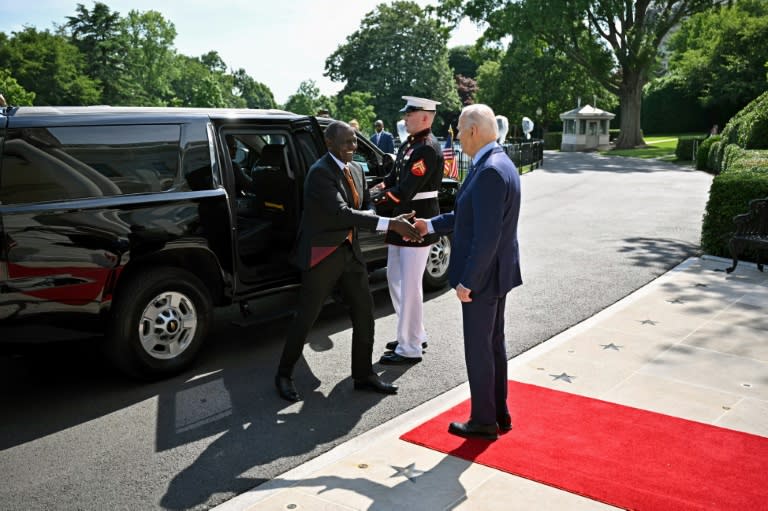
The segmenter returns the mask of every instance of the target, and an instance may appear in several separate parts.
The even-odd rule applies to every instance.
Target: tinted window
[[[5,144],[0,182],[0,200],[5,204],[23,203],[97,197],[134,193],[161,192],[173,187],[178,171],[180,127],[176,125],[136,125],[132,126],[99,126],[39,128],[11,130]]]

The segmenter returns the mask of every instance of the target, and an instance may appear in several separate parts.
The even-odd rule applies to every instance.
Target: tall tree
[[[396,1],[389,5],[381,4],[365,15],[358,30],[349,36],[326,61],[325,75],[338,82],[347,82],[341,94],[357,91],[372,92],[376,115],[389,126],[394,126],[400,117],[398,110],[403,106],[402,96],[407,95],[427,97],[441,102],[440,111],[459,111],[460,105],[448,59],[447,42],[450,30],[429,12],[410,1]]]
[[[768,62],[768,3],[763,0],[739,0],[730,5],[700,13],[683,22],[679,30],[672,36],[669,46],[669,73],[677,77],[679,82],[684,84],[692,96],[699,99],[705,109],[714,113],[713,118],[718,119],[723,126],[726,121],[767,89],[766,66]]]
[[[233,73],[233,84],[236,94],[245,101],[246,108],[261,109],[267,109],[276,108],[276,103],[272,91],[264,84],[255,80],[242,67]]]
[[[512,124],[513,133],[525,116],[531,118],[537,126],[546,131],[551,126],[560,124],[559,113],[576,108],[578,99],[583,99],[582,104],[597,102],[600,108],[611,110],[616,106],[616,99],[595,80],[583,74],[578,67],[574,67],[564,53],[538,39],[518,39],[511,42],[499,65],[498,75],[490,88],[483,86],[483,101],[489,103],[497,113],[507,116]]]
[[[25,27],[22,31],[13,33],[12,37],[5,42],[0,52],[4,57],[0,63],[0,68],[6,69],[25,90],[35,92],[35,105],[89,105],[99,103],[101,95],[99,84],[84,73],[85,62],[78,49],[62,35],[54,34],[47,30],[41,32],[33,27]]]
[[[130,103],[137,106],[165,106],[173,96],[171,83],[179,71],[175,64],[175,50],[173,46],[176,35],[175,26],[156,11],[140,12],[132,9],[123,21],[122,32],[127,41],[128,48],[126,61],[131,64],[126,69],[126,73],[133,88],[130,95]]]
[[[289,97],[284,107],[287,110],[298,114],[311,115],[315,115],[321,106],[321,97],[319,89],[314,80],[309,79],[302,82],[299,86],[296,93]]]
[[[121,20],[119,12],[113,11],[105,4],[100,2],[95,2],[91,11],[82,4],[77,4],[76,15],[67,17],[67,21],[63,29],[68,32],[70,41],[79,49],[85,60],[85,68],[88,75],[92,78],[98,80],[102,88],[102,94],[101,103],[115,105],[123,104],[125,99],[127,86],[125,74],[125,59],[127,54],[126,39],[120,36]]]
[[[472,47],[468,45],[463,45],[450,48],[448,60],[453,71],[454,75],[461,75],[465,77],[475,79],[477,75],[478,66],[483,62],[478,63],[472,56]]]
[[[589,75],[620,99],[621,134],[617,141],[617,147],[628,148],[643,144],[640,120],[643,86],[651,78],[651,72],[658,61],[660,45],[671,30],[687,17],[710,8],[718,0],[521,0],[515,3],[504,0],[441,0],[442,8],[458,16],[465,15],[476,21],[485,20],[490,25],[485,35],[490,39],[499,39],[508,35],[518,38],[538,37],[553,47],[563,52]]]
[[[475,103],[475,97],[478,90],[478,85],[475,79],[456,73],[455,78],[457,90],[462,105],[467,105]]]
[[[11,76],[10,71],[4,69],[0,69],[0,92],[8,105],[17,106],[30,106],[34,104],[35,93],[26,90]]]
[[[169,103],[173,106],[202,107],[222,107],[235,106],[228,103],[228,96],[231,96],[231,84],[228,92],[226,81],[222,80],[223,73],[214,72],[199,59],[182,55],[176,55],[174,67],[179,70],[174,76],[171,82],[173,96]]]
[[[347,122],[352,119],[357,119],[362,132],[368,133],[372,132],[376,114],[371,103],[372,97],[372,93],[362,92],[353,92],[346,94],[339,94],[337,97],[336,117]]]

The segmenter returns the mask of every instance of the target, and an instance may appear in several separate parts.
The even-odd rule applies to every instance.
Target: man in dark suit
[[[498,430],[507,431],[512,427],[507,402],[507,363],[504,332],[504,319],[506,296],[511,289],[522,284],[517,231],[521,198],[519,174],[513,163],[497,143],[498,130],[494,112],[486,105],[476,104],[463,108],[458,124],[458,136],[463,151],[472,157],[472,168],[457,194],[454,211],[425,220],[418,219],[415,224],[421,232],[453,233],[452,253],[449,265],[449,280],[462,304],[464,345],[471,399],[471,412],[468,422],[452,422],[448,428],[451,433],[467,437],[477,437],[494,440],[498,437]]]
[[[326,128],[325,141],[329,151],[312,165],[305,179],[304,192],[304,206],[296,249],[296,263],[302,270],[302,285],[300,293],[298,313],[289,330],[275,380],[279,396],[293,402],[301,400],[292,378],[293,368],[301,356],[305,340],[323,305],[336,284],[350,309],[350,316],[353,325],[352,346],[352,375],[355,389],[391,394],[397,393],[397,387],[380,379],[373,371],[371,358],[374,338],[373,300],[369,289],[367,268],[361,251],[357,234],[358,228],[396,232],[399,236],[421,238],[419,233],[408,220],[414,213],[391,218],[375,216],[362,168],[351,160],[358,146],[354,129],[344,122],[335,121]]]
[[[375,133],[372,135],[370,140],[380,148],[385,153],[395,153],[394,144],[394,140],[392,134],[384,130],[384,124],[382,120],[376,120],[374,125],[375,129]]]

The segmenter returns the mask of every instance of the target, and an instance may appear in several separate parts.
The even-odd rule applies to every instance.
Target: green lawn
[[[642,158],[653,158],[676,163],[688,163],[688,161],[678,160],[675,153],[678,137],[696,134],[676,134],[648,136],[644,137],[647,146],[642,148],[601,151],[601,154],[613,156],[622,156]]]

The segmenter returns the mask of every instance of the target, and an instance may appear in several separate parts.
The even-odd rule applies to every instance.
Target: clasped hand
[[[415,216],[415,211],[410,211],[412,212],[399,215],[390,219],[389,224],[389,230],[391,230],[402,236],[404,240],[415,242],[419,242],[423,241],[423,236],[419,231],[409,220]]]

